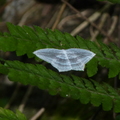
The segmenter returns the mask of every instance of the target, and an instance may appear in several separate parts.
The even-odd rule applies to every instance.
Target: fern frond
[[[91,50],[92,52],[96,53],[96,55],[87,65],[87,73],[89,77],[90,77],[96,74],[98,69],[97,70],[98,65],[100,65],[109,69],[109,73],[108,74],[109,78],[110,78],[114,77],[120,73],[120,60],[119,62],[120,57],[119,52],[120,54],[120,49],[116,46],[112,44],[111,44],[109,48],[108,46],[99,41],[98,40],[99,46],[95,43],[84,39],[78,36],[76,38],[72,36],[68,33],[63,33],[57,30],[53,31],[49,29],[47,29],[43,30],[43,29],[37,26],[34,26],[34,29],[31,28],[26,26],[20,27],[21,26],[16,26],[10,23],[8,23],[8,28],[10,32],[10,34],[5,33],[1,36],[0,37],[0,49],[3,51],[16,51],[17,56],[20,56],[26,54],[31,58],[34,57],[33,52],[34,51],[38,49],[47,48],[45,47],[54,48],[58,48],[62,49],[73,48],[73,47],[78,48],[79,46],[79,48]]]
[[[82,103],[86,104],[89,102],[95,106],[98,106],[102,104],[104,110],[108,111],[109,109],[110,111],[113,106],[115,112],[120,112],[120,109],[118,109],[118,105],[120,108],[120,97],[117,91],[107,84],[102,84],[104,85],[99,84],[96,82],[92,80],[89,80],[72,75],[70,76],[60,75],[57,73],[47,69],[43,66],[38,64],[36,65],[31,64],[27,64],[17,61],[6,61],[5,67],[10,70],[8,75],[9,79],[16,82],[20,82],[25,85],[29,84],[37,86],[41,89],[47,89],[50,94],[55,95],[59,93],[61,96],[65,97],[69,96],[73,98],[74,99],[79,99]]]
[[[34,29],[31,28],[26,26],[21,27],[8,23],[8,26],[10,33],[6,33],[0,34],[0,49],[3,51],[16,51],[16,54],[19,56],[26,54],[30,57],[34,57],[33,53],[31,53],[37,49],[39,49],[49,47],[60,48],[60,49],[64,48],[64,49],[76,47],[79,48],[91,50],[92,52],[96,53],[96,56],[86,65],[88,77],[90,77],[96,74],[98,70],[98,65],[108,68],[109,72],[108,76],[109,78],[117,76],[120,72],[120,49],[112,43],[108,48],[108,46],[99,41],[98,40],[99,47],[96,43],[89,41],[85,40],[79,36],[75,37],[72,36],[68,33],[63,33],[57,30],[53,31],[49,29],[44,30],[39,27],[35,26],[34,25]],[[70,96],[71,97],[75,99],[79,99],[82,103],[86,104],[90,102],[95,106],[100,106],[102,103],[103,109],[107,111],[112,109],[113,107],[115,112],[120,112],[120,97],[117,91],[113,89],[110,85],[103,83],[105,84],[99,84],[93,80],[89,80],[72,75],[71,76],[67,76],[60,74],[57,73],[47,69],[42,65],[37,64],[37,65],[23,63],[18,61],[3,61],[5,60],[0,59],[2,61],[6,64],[0,64],[0,73],[7,74],[8,74],[9,79],[13,81],[20,82],[25,85],[30,84],[30,85],[34,85],[40,88],[41,89],[47,89],[51,95],[55,95],[59,93],[61,96],[66,97]]]
[[[16,113],[12,112],[11,110],[5,109],[4,109],[0,107],[0,120],[27,120],[25,116],[20,112],[17,110]]]

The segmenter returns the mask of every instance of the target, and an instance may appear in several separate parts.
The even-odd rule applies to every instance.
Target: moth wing
[[[67,56],[67,55],[65,50],[61,50],[55,57],[52,61],[52,63],[51,63],[54,67],[58,69],[60,73],[61,72],[68,71],[72,69],[68,59]]]
[[[49,63],[52,63],[53,59],[56,59],[57,54],[61,51],[60,50],[51,48],[46,48],[48,49],[40,49],[33,52],[33,54],[34,54],[41,59]]]
[[[68,48],[67,53],[68,57],[70,61],[74,68],[74,64],[80,64],[78,63],[83,64],[84,64],[84,65],[92,59],[95,55],[96,54],[88,50],[73,48],[69,49]]]
[[[49,63],[51,63],[55,68],[59,70],[59,72],[62,72],[72,70],[79,70],[84,71],[85,64],[92,59],[95,55],[94,53],[88,50],[73,48],[65,50],[60,50],[52,48],[48,48],[46,49],[41,49],[34,52],[33,53],[38,57]]]
[[[73,70],[78,70],[76,71],[80,70],[83,71],[85,66],[79,59],[76,63],[76,61],[78,57],[75,53],[74,55],[74,52],[71,53],[71,51],[69,55],[67,52],[67,50],[61,50],[61,52],[59,52],[57,56],[56,55],[55,60],[54,58],[51,64],[56,68],[60,71],[58,72],[61,72]]]

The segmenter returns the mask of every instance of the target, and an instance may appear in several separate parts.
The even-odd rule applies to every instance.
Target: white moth
[[[73,70],[80,71],[84,71],[85,65],[88,61],[89,62],[95,55],[96,54],[88,50],[75,48],[67,49],[66,50],[62,49],[62,50],[51,48],[45,48],[47,49],[42,49],[34,51],[33,54],[34,54],[38,57],[51,64],[57,69],[58,69],[59,72],[63,72]]]

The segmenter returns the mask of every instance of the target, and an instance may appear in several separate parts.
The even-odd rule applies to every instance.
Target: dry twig
[[[29,16],[35,11],[40,8],[40,5],[38,4],[34,4],[36,5],[32,5],[34,6],[32,7],[27,11],[25,13],[22,17],[19,23],[17,24],[20,26],[24,25]]]
[[[118,17],[116,16],[114,16],[112,17],[113,21],[109,29],[108,33],[109,37],[113,32],[115,29],[116,25],[118,21]],[[104,40],[104,44],[105,42],[107,45],[108,41],[108,39],[107,36]]]
[[[25,94],[21,104],[19,106],[18,110],[22,112],[27,101],[29,96],[30,95],[33,88],[32,86],[29,86],[27,91],[26,94]]]
[[[42,115],[45,110],[45,108],[41,108],[30,120],[35,120]]]
[[[99,23],[98,27],[101,29],[103,26],[107,18],[108,14],[106,13],[104,13],[101,17],[100,23]],[[95,30],[97,31],[93,32],[92,36],[91,41],[95,41],[95,39],[99,33],[99,30]]]
[[[52,28],[53,31],[57,26],[63,13],[66,6],[66,5],[67,4],[63,3],[60,10],[58,14],[55,22]]]
[[[88,18],[81,14],[81,12],[80,12],[68,3],[67,1],[63,0],[61,1],[63,2],[67,5],[76,13],[80,14],[80,16],[88,22],[94,27],[97,29],[111,41],[113,41],[113,39],[103,30],[98,27],[95,23],[91,22]],[[110,4],[106,4],[108,5],[105,5],[104,9],[101,10],[101,12],[109,8],[110,6]]]
[[[18,83],[11,97],[9,101],[4,108],[6,108],[6,109],[10,107],[11,104],[14,100],[15,99],[19,89],[21,85]]]
[[[76,33],[78,33],[84,29],[89,23],[88,21],[84,21],[84,22],[77,26],[71,33],[71,35],[73,35],[74,36],[78,34]],[[96,20],[101,14],[100,12],[96,12],[88,18],[90,22],[92,22]]]

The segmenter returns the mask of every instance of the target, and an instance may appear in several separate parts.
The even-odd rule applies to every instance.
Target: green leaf
[[[16,114],[13,112],[7,109],[4,109],[0,107],[0,120],[27,120],[25,116],[20,112],[19,112],[17,109]]]
[[[72,83],[72,78],[71,80],[68,76],[62,75],[60,76],[63,78],[64,82],[70,84],[70,85],[74,85],[73,81]]]
[[[16,110],[16,115],[18,119],[19,120],[27,120],[25,116],[24,117],[24,113],[23,115],[20,111]]]
[[[88,89],[94,91],[95,89],[92,83],[91,82],[91,81],[85,79],[81,79],[84,81],[85,85],[87,88]]]
[[[110,95],[113,96],[119,96],[119,94],[117,92],[114,88],[109,85],[105,83],[104,82],[104,87],[107,87],[107,89]],[[119,98],[120,98],[120,97],[119,97]]]
[[[9,79],[13,81],[20,82],[26,85],[29,84],[36,86],[37,86],[41,89],[43,89],[48,90],[51,95],[55,95],[59,93],[62,97],[67,97],[69,96],[73,98],[74,99],[78,99],[84,104],[86,104],[90,102],[95,106],[99,106],[102,102],[103,109],[107,111],[112,109],[111,108],[113,107],[113,103],[114,99],[118,100],[120,99],[119,95],[116,90],[113,89],[110,85],[106,84],[104,84],[104,86],[99,84],[95,81],[91,80],[86,80],[88,79],[78,77],[73,75],[72,76],[60,75],[55,72],[51,70],[46,69],[44,66],[40,65],[35,65],[23,63],[16,61],[6,61],[6,63],[5,67],[10,70],[8,75]]]
[[[29,37],[30,40],[34,41],[38,41],[39,38],[36,33],[33,29],[27,26],[23,26],[23,28],[25,32]],[[34,39],[33,40],[33,38],[34,38]]]
[[[111,78],[117,76],[120,71],[120,63],[118,61],[114,60],[110,60],[109,65],[109,72],[108,77]]]
[[[108,78],[116,77],[119,73],[120,75],[120,64],[119,60],[120,56],[120,50],[118,46],[112,45],[108,46],[101,42],[103,41],[99,41],[99,46],[94,42],[88,41],[90,40],[85,40],[79,36],[75,37],[72,36],[68,33],[63,33],[58,30],[53,31],[49,29],[43,29],[37,26],[34,26],[34,29],[30,27],[26,26],[21,27],[8,23],[8,28],[10,33],[0,33],[0,49],[3,51],[15,51],[17,55],[17,56],[21,56],[25,54],[30,58],[34,57],[33,52],[35,50],[49,47],[50,48],[64,49],[71,48],[78,48],[87,49],[92,51],[97,54],[96,55],[86,66],[87,66],[87,72],[88,76],[86,80],[83,72],[70,72],[70,74],[58,73],[48,69],[47,70],[45,66],[39,64],[33,65],[35,64],[24,63],[17,61],[9,61],[1,60],[0,69],[0,73],[8,75],[9,79],[13,81],[22,83],[22,84],[26,85],[30,84],[38,87],[41,89],[48,90],[48,92],[52,95],[60,94],[61,96],[66,97],[70,97],[74,99],[79,99],[82,103],[86,104],[90,102],[91,103],[95,106],[98,106],[102,104],[103,108],[103,110],[107,111],[112,109],[112,106],[117,113],[119,111],[118,107],[120,98],[119,95],[118,90],[116,90],[108,84],[102,84],[97,82],[98,80],[90,80],[89,77],[91,77],[99,72],[98,69],[99,65],[101,67],[99,68],[106,67],[109,71]],[[5,63],[4,65],[2,64]],[[79,76],[81,75],[82,77]],[[95,79],[95,75],[94,78]]]
[[[76,37],[79,42],[80,47],[83,49],[88,49],[88,46],[87,46],[85,41],[87,40],[85,40],[79,36],[78,36]]]
[[[89,62],[87,64],[87,73],[89,77],[91,77],[96,74],[98,70],[97,65],[97,60],[98,59],[94,58]]]
[[[86,44],[89,46],[90,50],[91,50],[98,55],[96,56],[98,57],[104,57],[104,56],[99,45],[96,45],[98,44],[90,41],[89,40],[89,44]]]
[[[5,74],[7,75],[9,71],[8,68],[1,64],[0,65],[0,73]]]
[[[102,102],[102,106],[104,111],[107,111],[111,110],[112,106],[113,106],[113,102],[111,97],[109,96],[102,95],[102,99],[103,97]]]
[[[23,35],[21,36],[18,31],[17,26],[14,25],[10,23],[7,23],[7,26],[11,34],[11,35],[19,37],[23,37]],[[24,33],[25,33],[23,29],[22,31]],[[20,28],[21,28],[21,27],[20,26]]]
[[[59,83],[52,80],[50,81],[49,90],[51,92],[48,92],[52,95],[56,95],[59,91],[60,87],[60,84]]]
[[[79,48],[80,47],[79,42],[75,39],[76,38],[72,36],[68,33],[65,33],[66,46],[67,44],[69,49],[69,46],[72,46],[73,48],[78,47]]]
[[[47,40],[48,40],[47,34],[48,33],[41,28],[37,26],[34,26],[35,32],[36,30],[37,35],[39,38],[39,40],[43,41],[43,42]],[[49,42],[50,41],[48,41],[48,42]]]
[[[120,51],[120,48],[116,45],[114,43],[110,43],[111,50],[112,48],[113,50],[114,51],[116,56],[115,55],[116,59],[120,59],[120,53],[119,55]]]
[[[114,108],[114,112],[119,113],[120,111],[120,98],[119,100],[115,100],[114,103],[115,103]]]
[[[91,103],[95,106],[100,106],[102,100],[102,96],[99,94],[97,94],[93,92],[92,94],[91,92]]]
[[[85,104],[89,103],[90,99],[90,95],[91,97],[90,93],[91,92],[89,92],[85,89],[80,89],[80,99],[81,103]]]
[[[69,91],[70,92],[69,86],[68,88],[67,84],[63,83],[60,83],[60,87],[61,85],[60,90],[60,94],[62,97],[66,97],[70,95]]]
[[[107,94],[107,93],[103,87],[104,86],[102,86],[97,82],[93,80],[91,81],[93,82],[95,86],[97,91],[100,93]]]
[[[55,47],[60,45],[60,42],[57,38],[54,32],[49,29],[46,29],[47,33],[49,37],[49,39],[50,45]]]
[[[108,46],[103,43],[99,41],[98,41],[101,46],[102,49],[107,58],[115,58],[112,51]]]
[[[99,58],[99,63],[102,67],[106,67],[109,68],[109,60],[105,58]]]
[[[17,46],[17,41],[12,37],[0,37],[0,49],[4,51],[5,52],[10,50],[11,51],[15,51]]]
[[[79,77],[72,75],[72,77],[76,86],[81,88],[85,88],[84,84],[82,80],[82,79],[79,78]]]
[[[80,95],[79,97],[80,93],[79,89],[73,86],[68,87],[70,88],[70,96],[74,99],[79,99],[80,97]]]

